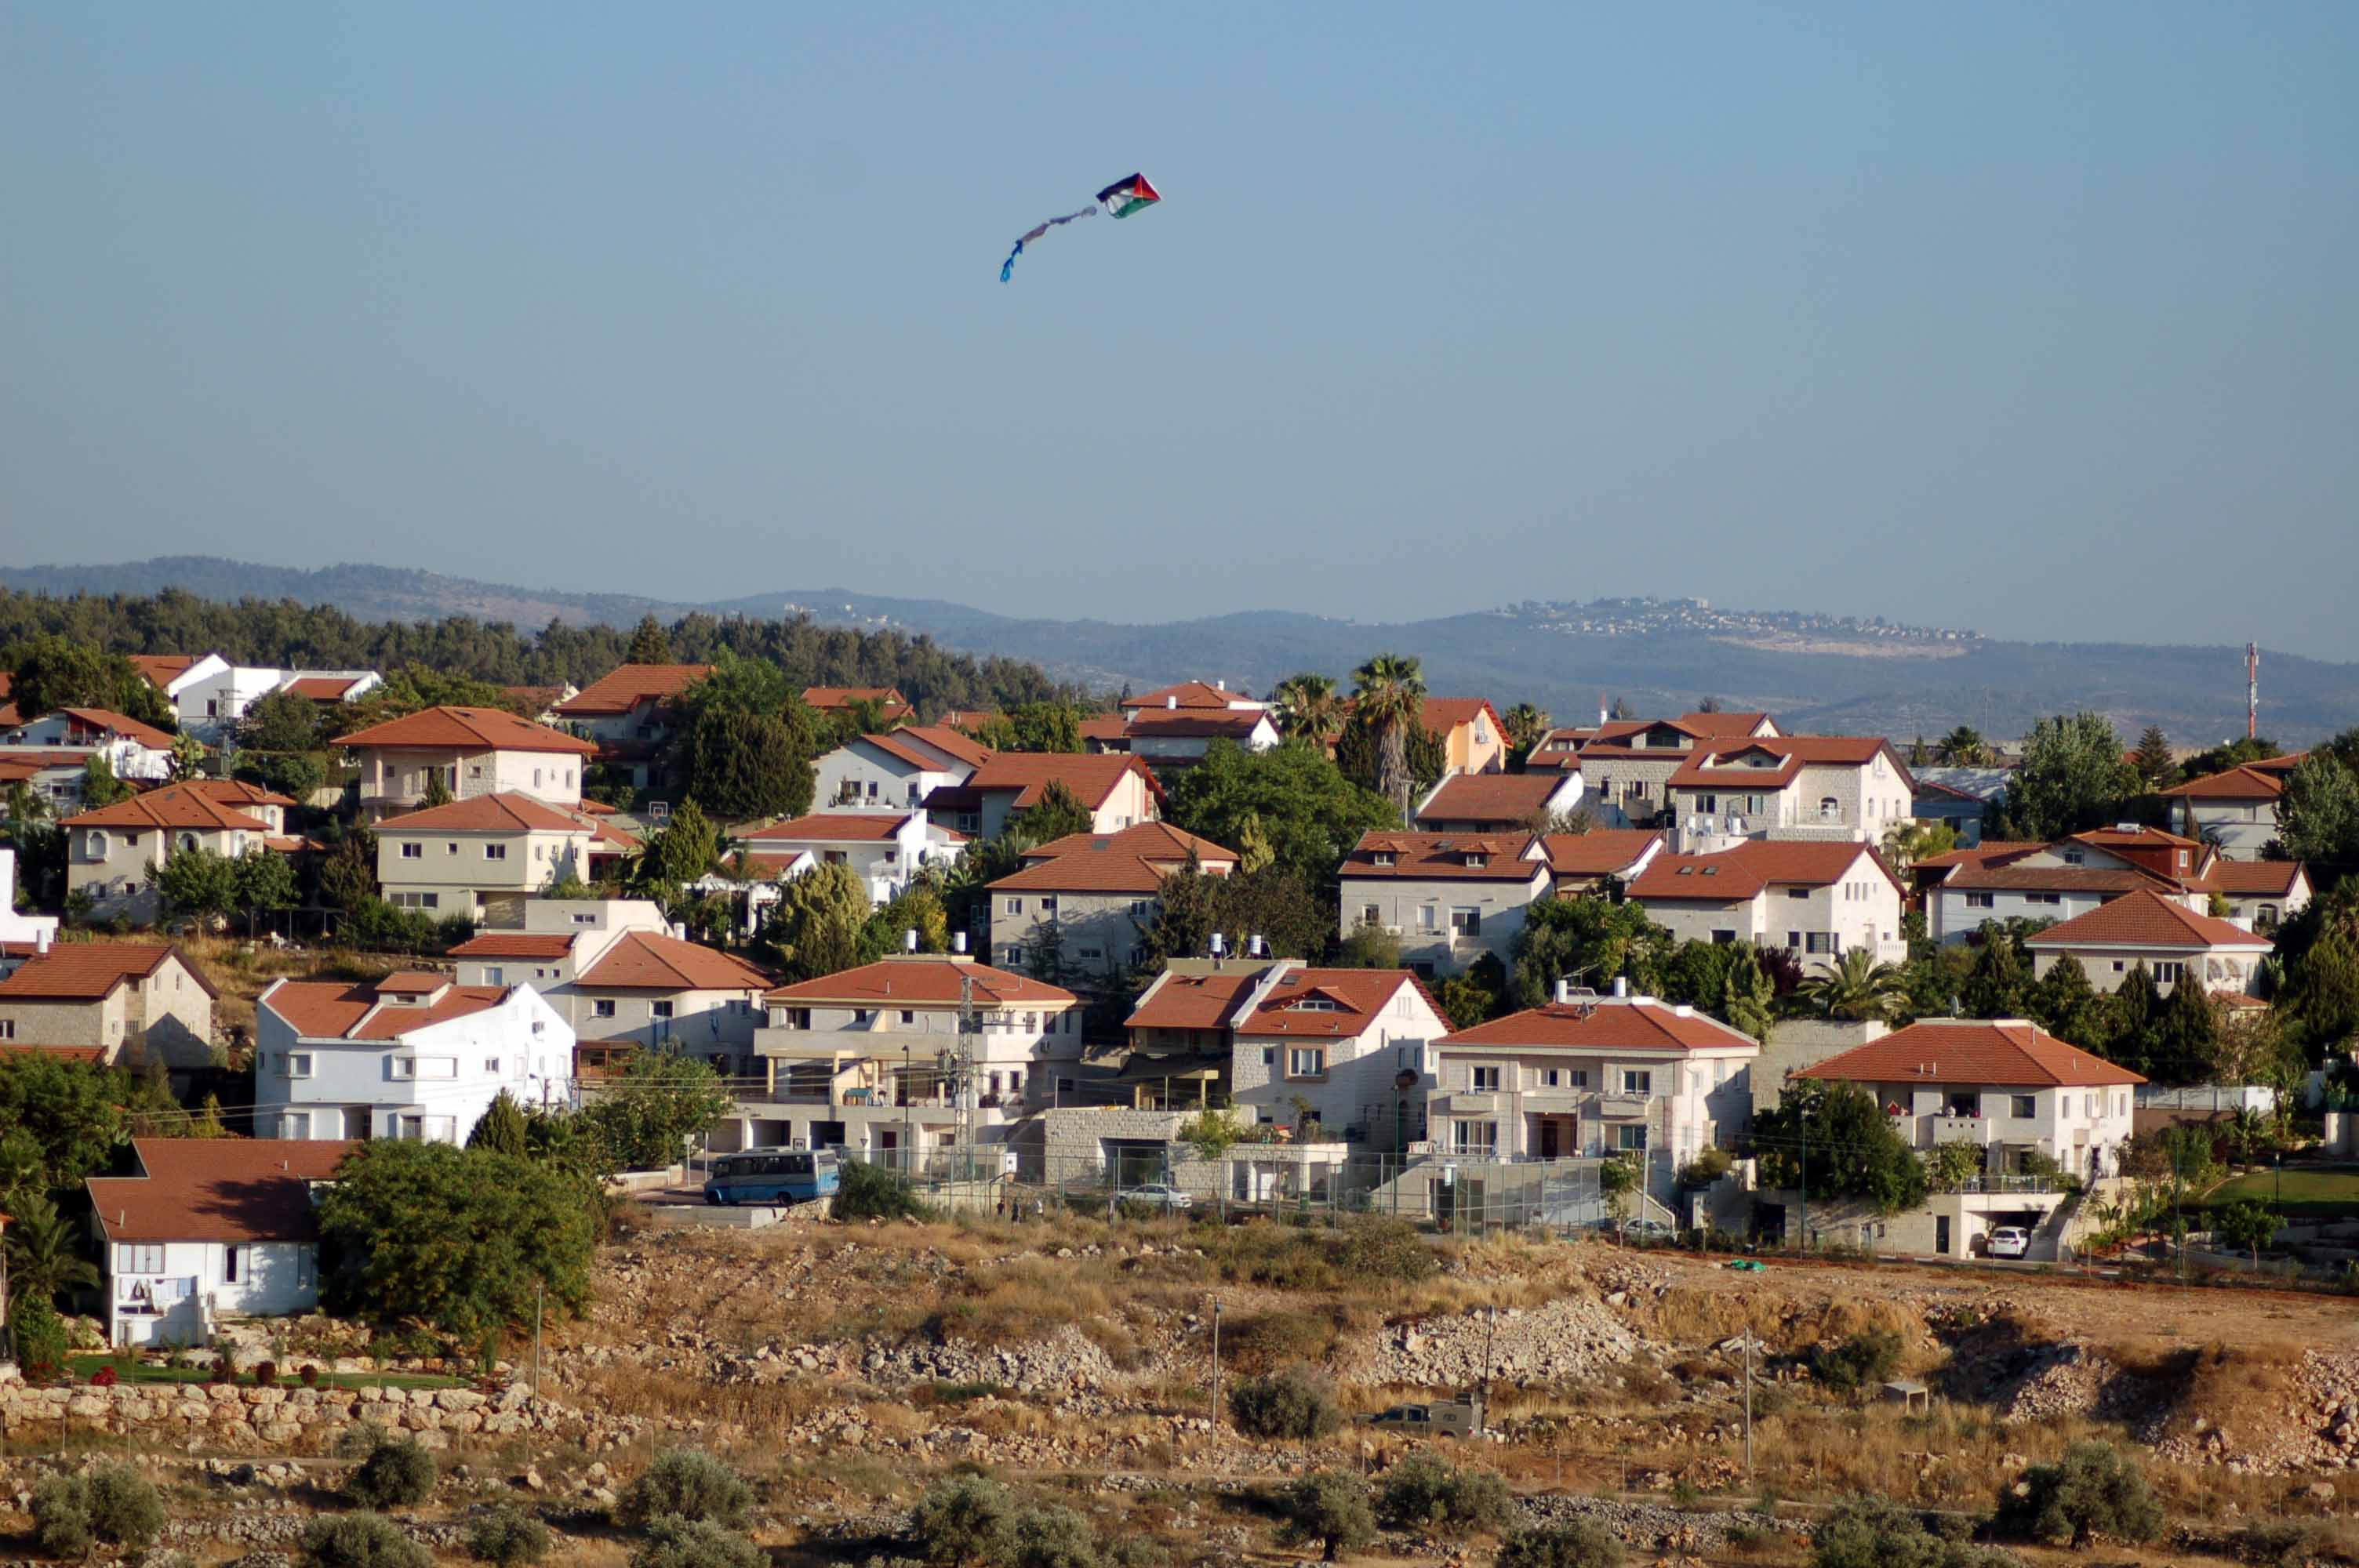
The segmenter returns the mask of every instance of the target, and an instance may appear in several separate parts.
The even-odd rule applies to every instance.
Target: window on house
[[[2015,1095],[2010,1097],[2010,1115],[2016,1119],[2027,1119],[2037,1116],[2037,1102],[2035,1095]]]
[[[1016,915],[1023,914],[1023,901],[1019,898],[1009,897],[1005,902],[1005,913],[1011,915]]]
[[[1324,1048],[1294,1048],[1288,1052],[1288,1076],[1297,1078],[1320,1076],[1324,1074],[1326,1063]]]
[[[780,1026],[791,1030],[808,1031],[811,1026],[810,1010],[805,1008],[789,1008],[779,1011]]]
[[[417,860],[423,858],[423,847],[421,843],[411,841],[403,841],[400,845],[400,858],[406,860]]]
[[[1481,914],[1477,908],[1452,908],[1451,915],[1451,925],[1453,934],[1459,936],[1473,936],[1479,935],[1481,927]]]
[[[312,1077],[314,1071],[314,1054],[308,1052],[288,1053],[284,1058],[286,1076],[296,1079],[307,1079]]]
[[[164,1268],[164,1247],[157,1243],[118,1243],[116,1249],[116,1271],[118,1274],[152,1275],[160,1274]]]
[[[14,1020],[0,1019],[0,1041],[13,1041],[16,1037],[16,1024]]]
[[[224,1283],[236,1283],[240,1281],[244,1249],[242,1246],[233,1244],[224,1248]]]
[[[2158,985],[2172,984],[2179,980],[2185,972],[2185,965],[2178,961],[2159,961],[2154,967],[2154,978]]]
[[[1391,867],[1397,862],[1394,852],[1387,850],[1375,850],[1371,852],[1371,863],[1378,867]]]
[[[1501,1089],[1502,1069],[1497,1065],[1475,1065],[1469,1068],[1470,1089],[1474,1092],[1497,1092]]]
[[[1795,886],[1787,888],[1787,896],[1791,900],[1803,900],[1808,898],[1810,890],[1803,887]]]
[[[542,769],[535,768],[533,772],[533,787],[537,789],[542,785],[543,773]]]
[[[1995,907],[1995,894],[1991,892],[1970,892],[1965,893],[1965,906],[1970,909],[1990,909]]]
[[[1711,941],[1716,945],[1729,945],[1735,942],[1737,934],[1734,929],[1717,928],[1711,931]]]
[[[502,1065],[502,1058],[495,1056],[486,1058],[484,1071],[487,1075],[495,1076],[500,1074]]]
[[[1438,907],[1433,905],[1419,906],[1418,913],[1418,928],[1421,931],[1430,932],[1437,930],[1440,917]]]
[[[1010,946],[1004,949],[1003,965],[1010,968],[1021,968],[1026,962],[1026,950],[1021,946]]]
[[[2060,905],[2060,894],[2053,892],[2032,892],[2026,895],[2027,903],[2051,905]]]
[[[1266,1067],[1276,1066],[1278,1053],[1277,1047],[1269,1046],[1262,1048],[1262,1065]]]
[[[1787,934],[1786,947],[1790,950],[1799,949],[1802,945],[1802,935],[1799,931],[1790,930]]]
[[[460,852],[461,845],[455,841],[446,841],[446,856],[456,857]]]
[[[1819,819],[1823,822],[1835,822],[1841,819],[1841,806],[1836,797],[1822,797],[1819,804]]]
[[[1806,932],[1805,951],[1816,955],[1832,955],[1839,952],[1838,934],[1828,932]]]
[[[1361,905],[1359,923],[1364,925],[1376,925],[1381,924],[1379,906],[1372,903]]]
[[[873,1009],[860,1008],[852,1011],[852,1024],[856,1027],[866,1026],[872,1022],[875,1015]]]
[[[1495,1120],[1458,1120],[1453,1123],[1453,1152],[1462,1155],[1485,1156],[1495,1154],[1497,1147],[1498,1129]]]
[[[595,999],[592,1002],[593,1018],[609,1019],[615,1017],[617,1005],[614,999]]]
[[[1539,1076],[1541,1087],[1549,1088],[1561,1087],[1561,1070],[1557,1068],[1540,1069]]]
[[[663,1021],[669,1021],[674,1015],[674,1003],[669,1000],[662,1000],[650,1003],[650,1014],[652,1018]]]
[[[1651,1072],[1643,1070],[1624,1070],[1621,1074],[1621,1093],[1632,1095],[1651,1095]]]
[[[1039,912],[1042,916],[1053,916],[1058,913],[1059,902],[1055,895],[1042,896],[1039,902],[1040,905]]]
[[[1614,1146],[1617,1152],[1643,1152],[1647,1147],[1647,1129],[1643,1125],[1619,1124],[1614,1128]]]
[[[2081,865],[2085,863],[2086,857],[2084,849],[2074,846],[2064,850],[2062,857],[2067,865]]]
[[[485,843],[484,848],[484,860],[493,861],[505,860],[507,857],[508,848],[506,844],[496,843]]]

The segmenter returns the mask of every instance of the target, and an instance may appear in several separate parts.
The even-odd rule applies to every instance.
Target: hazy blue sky
[[[550,587],[708,597],[821,585],[953,598],[1010,611],[1147,620],[1256,606],[1397,619],[1525,600],[1644,592],[1972,625],[2005,636],[2236,642],[2359,658],[2359,5],[53,5],[0,4],[0,560],[88,562],[191,550],[300,565],[372,559]],[[1136,168],[1164,189],[1158,210],[1056,231],[996,282],[1011,238]]]

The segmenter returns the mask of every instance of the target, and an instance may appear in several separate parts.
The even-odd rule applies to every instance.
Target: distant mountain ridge
[[[1283,611],[1251,611],[1162,624],[1015,618],[949,601],[892,598],[838,589],[794,589],[695,603],[626,594],[578,594],[491,584],[415,569],[350,564],[307,569],[246,564],[212,557],[173,557],[118,565],[0,568],[0,585],[45,594],[152,594],[174,588],[210,600],[280,599],[332,606],[365,621],[421,621],[461,615],[536,628],[552,622],[629,625],[650,612],[668,622],[693,612],[766,618],[802,614],[822,623],[924,633],[951,650],[1034,661],[1060,679],[1138,689],[1189,676],[1218,677],[1258,692],[1306,668],[1343,675],[1372,653],[1389,650],[1421,657],[1431,691],[1538,703],[1561,722],[1585,721],[1603,699],[1624,698],[1640,711],[1679,711],[1709,696],[1734,708],[1768,709],[1795,730],[1932,737],[1961,722],[2010,739],[2044,714],[2090,708],[2108,714],[2128,737],[2157,722],[2180,745],[2209,744],[2245,729],[2242,648],[2008,642],[1965,631],[1794,611],[1739,611],[1680,598],[1530,602],[1408,622],[1363,623]],[[2302,745],[2359,723],[2359,666],[2263,651],[2262,731],[2285,745]]]

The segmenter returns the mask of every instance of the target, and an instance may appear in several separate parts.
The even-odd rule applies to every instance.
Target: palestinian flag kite
[[[1026,244],[1041,237],[1049,229],[1091,216],[1103,210],[1115,219],[1125,218],[1160,200],[1159,194],[1143,174],[1135,173],[1099,190],[1092,206],[1043,222],[1018,238],[1003,265],[999,279],[1004,283],[1009,282],[1016,259],[1023,254]]]

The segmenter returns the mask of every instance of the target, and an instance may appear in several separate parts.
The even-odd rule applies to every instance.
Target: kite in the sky
[[[1116,219],[1126,217],[1160,200],[1159,195],[1143,174],[1136,173],[1113,183],[1098,192],[1092,206],[1042,222],[1019,237],[1003,265],[999,279],[1004,283],[1009,282],[1016,258],[1023,254],[1026,244],[1041,237],[1049,229],[1093,215],[1102,210]]]

